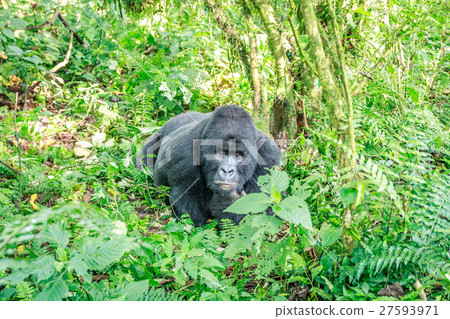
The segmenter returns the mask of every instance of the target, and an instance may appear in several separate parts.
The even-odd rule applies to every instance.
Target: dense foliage
[[[318,112],[312,97],[299,90],[304,63],[311,63],[307,53],[296,55],[295,38],[287,18],[297,6],[297,1],[278,1],[274,4],[294,77],[296,97],[304,101],[308,124],[285,152],[282,165],[259,179],[262,193],[246,195],[228,209],[237,213],[249,213],[238,227],[229,223],[219,232],[215,220],[203,227],[193,227],[189,217],[177,222],[167,202],[167,189],[153,187],[149,170],[137,171],[133,162],[137,148],[148,135],[173,116],[187,110],[209,111],[222,104],[231,103],[252,108],[253,88],[235,51],[202,1],[111,1],[1,0],[0,23],[0,300],[421,300],[448,300],[450,295],[450,122],[448,38],[445,30],[447,4],[436,1],[337,1],[336,12],[343,29],[348,75],[356,88],[364,79],[368,83],[353,97],[356,149],[353,167],[340,170],[335,152],[339,142],[329,126],[327,111]],[[253,11],[254,24],[244,17],[240,1],[222,1],[222,5],[230,20],[246,41],[249,28],[257,35],[258,59],[263,87],[263,104],[269,105],[276,93],[274,62],[259,16]],[[316,1],[317,18],[328,19],[326,2]],[[352,209],[351,227],[342,229],[342,211]],[[351,253],[343,247],[343,231],[356,242]],[[367,60],[381,48],[385,50],[380,65]],[[257,125],[267,130],[266,117],[254,110]],[[300,46],[306,51],[309,37],[300,31]],[[33,28],[51,20],[57,7],[62,13],[53,23]],[[385,288],[400,286],[403,293],[388,294]],[[48,72],[68,56],[67,64],[54,72]],[[275,216],[256,214],[271,206]],[[62,18],[81,40],[81,44],[62,23]],[[314,78],[316,90],[321,82]]]

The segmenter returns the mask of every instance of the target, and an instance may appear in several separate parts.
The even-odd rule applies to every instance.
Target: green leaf
[[[274,212],[281,218],[296,225],[300,225],[299,224],[308,229],[312,229],[312,224],[309,209],[305,201],[295,196],[291,196],[286,198],[281,202],[274,208]]]
[[[127,284],[123,287],[119,289],[119,292],[121,296],[120,300],[123,300],[136,301],[144,299],[145,295],[149,288],[149,279],[130,283]]]
[[[184,263],[184,268],[188,275],[195,280],[197,279],[198,275],[198,268],[195,262],[191,259],[186,259]]]
[[[8,51],[8,55],[12,55],[21,56],[23,55],[23,50],[16,46],[10,45],[7,47]]]
[[[295,196],[303,200],[305,200],[311,196],[312,190],[310,189],[304,190],[306,189],[299,189],[295,194]]]
[[[270,174],[263,175],[258,177],[258,183],[261,187],[262,192],[268,193],[268,194],[272,193],[276,190],[281,193],[287,189],[289,185],[289,178],[287,172],[282,171],[277,167],[270,170]]]
[[[342,188],[340,191],[340,196],[345,208],[352,204],[355,200],[357,198],[358,192],[355,188]]]
[[[111,264],[117,261],[129,247],[130,243],[125,240],[122,236],[120,240],[114,240],[102,241],[97,238],[89,238],[85,243],[81,249],[82,253],[82,258],[83,260],[91,270],[103,270]]]
[[[272,184],[275,188],[277,190],[280,192],[286,191],[289,185],[289,179],[288,174],[284,171],[283,171],[276,169],[276,171],[275,169],[271,175],[272,183]]]
[[[212,289],[216,289],[220,287],[221,287],[220,283],[216,276],[212,273],[209,271],[205,269],[200,269],[199,274],[202,278],[206,284],[206,285]]]
[[[78,275],[83,277],[87,282],[91,282],[92,281],[92,277],[90,273],[88,272],[89,268],[88,266],[83,260],[81,255],[78,254],[69,260],[68,265],[69,270],[74,270],[77,274]]]
[[[61,223],[57,223],[57,224],[46,225],[39,235],[39,238],[42,243],[47,242],[55,244],[59,247],[64,248],[66,247],[69,241],[70,236],[70,232],[64,229],[63,225]]]
[[[263,193],[251,193],[237,200],[230,206],[224,211],[227,212],[239,214],[258,213],[265,211],[269,206],[271,202],[269,197]]]
[[[370,17],[371,15],[372,14],[366,11],[361,8],[358,8],[353,12],[361,14],[365,16]]]
[[[11,285],[16,285],[22,282],[23,282],[23,280],[29,276],[30,276],[31,271],[29,270],[13,270],[12,274],[0,279],[0,285],[4,286]]]
[[[279,202],[282,198],[281,194],[280,193],[277,189],[273,189],[271,193],[271,197],[272,201],[277,202]]]
[[[409,91],[412,101],[417,104],[419,103],[419,95],[415,89],[411,87],[407,87],[405,88]]]
[[[11,297],[16,293],[16,289],[14,288],[6,288],[1,291],[0,292],[0,301],[4,301],[11,300]]]
[[[24,260],[19,260],[3,258],[4,259],[0,259],[0,271],[3,271],[7,269],[14,269],[27,268],[29,267],[28,263]]]
[[[361,287],[361,288],[366,295],[369,294],[370,288],[369,284],[366,282],[364,282]]]
[[[300,43],[305,45],[306,46],[309,42],[309,40],[308,35],[300,35],[299,37],[299,41]]]
[[[189,252],[189,242],[187,237],[185,237],[182,244],[181,249],[181,253],[185,255]]]
[[[297,268],[304,267],[302,268],[306,267],[306,263],[303,257],[297,253],[295,252],[291,252],[290,255],[291,259],[292,257],[292,262],[296,267]]]
[[[315,277],[322,271],[323,267],[324,266],[320,265],[316,267],[314,267],[311,271],[311,277],[313,278]]]
[[[58,301],[63,299],[68,289],[67,283],[63,280],[63,274],[61,274],[55,281],[51,282],[45,287],[43,291],[38,294],[33,300],[40,301]]]
[[[54,274],[56,270],[54,264],[57,261],[50,255],[43,255],[45,256],[41,256],[34,261],[33,266],[34,269],[32,270],[31,274],[36,276],[36,281],[39,282],[45,280],[49,278]]]
[[[341,237],[342,233],[342,228],[336,228],[331,226],[327,223],[323,223],[319,232],[319,235],[322,239],[322,246],[324,247],[332,245],[334,243]]]
[[[93,75],[89,73],[86,73],[82,75],[82,78],[84,78],[91,81],[96,81],[96,79]]]
[[[33,63],[36,65],[38,65],[44,62],[42,60],[39,56],[36,55],[34,55],[30,57],[23,57],[23,59]]]
[[[90,26],[86,31],[85,34],[88,39],[92,42],[94,39],[96,35],[97,31],[95,27],[94,26]]]
[[[29,24],[29,23],[22,19],[18,18],[13,18],[10,20],[10,24],[11,28],[12,28],[16,30],[24,30]]]
[[[118,62],[117,61],[113,59],[109,59],[106,64],[110,70],[116,70],[118,66]]]
[[[4,28],[2,31],[4,35],[5,35],[11,39],[15,39],[16,38],[14,32],[11,30],[7,28]]]
[[[221,262],[216,258],[213,256],[209,254],[205,254],[201,256],[201,261],[203,265],[204,266],[210,269],[215,268],[219,269],[223,269],[225,268]]]
[[[205,252],[201,249],[193,248],[195,249],[190,250],[187,254],[188,257],[195,257],[202,256],[204,253]]]
[[[180,270],[175,271],[173,275],[174,275],[175,281],[176,283],[181,285],[185,285],[187,280],[187,276],[184,270],[178,269]]]
[[[393,66],[389,64],[387,64],[386,67],[387,67],[387,71],[391,74],[394,74],[395,72],[395,70]]]
[[[278,218],[265,214],[260,214],[255,216],[252,220],[252,222],[251,226],[258,229],[264,229],[265,233],[272,235],[278,233],[283,225],[283,221]]]
[[[357,196],[355,205],[356,207],[359,206],[362,202],[364,198],[365,192],[365,187],[363,183],[359,181],[358,180],[357,187]]]
[[[156,45],[157,43],[155,39],[152,34],[148,34],[147,41],[148,41],[148,45],[153,46],[151,45]]]
[[[174,248],[172,240],[172,237],[169,237],[169,238],[165,245],[164,246],[164,250],[165,254],[169,257],[171,257],[173,256]]]
[[[359,241],[361,240],[361,236],[360,235],[355,227],[350,227],[345,229],[346,234],[347,234],[351,237],[357,241]]]

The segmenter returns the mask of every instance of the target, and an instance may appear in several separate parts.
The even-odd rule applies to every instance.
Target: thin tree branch
[[[75,32],[71,31],[71,35],[70,40],[69,47],[65,57],[63,61],[59,63],[50,70],[49,72],[54,73],[58,71],[60,69],[68,64],[73,46],[73,41],[74,33]],[[34,83],[28,88],[28,91],[31,91],[41,84],[41,81],[38,81]],[[25,92],[19,97],[22,98],[25,96],[26,96],[26,92]]]
[[[362,89],[367,85],[368,80],[373,80],[373,76],[368,78],[367,74],[373,74],[374,71],[381,65],[384,60],[390,53],[392,49],[392,47],[391,47],[379,58],[376,64],[372,67],[370,71],[367,72],[362,70],[361,74],[366,78],[351,92],[352,97],[360,93]],[[363,74],[362,72],[366,72]]]
[[[60,20],[67,29],[73,33],[76,39],[80,44],[84,44],[83,40],[78,36],[76,32],[72,30],[58,9],[55,9],[54,15],[53,15],[51,20],[43,23],[37,26],[34,26],[25,28],[25,30],[29,30],[38,29],[42,28],[48,25],[54,25],[56,18],[59,18]]]
[[[50,70],[50,72],[54,73],[58,71],[60,69],[68,64],[73,46],[73,42],[74,32],[72,31],[71,30],[71,34],[69,46],[66,56],[63,61],[59,63]]]
[[[44,22],[44,23],[37,26],[29,27],[28,26],[25,30],[39,29],[45,26],[49,25],[53,25],[55,23],[56,19],[60,13],[61,12],[57,9],[55,9],[54,15],[53,15],[51,20],[49,21]]]
[[[298,36],[297,31],[295,28],[294,23],[293,14],[289,14],[288,21],[293,33],[295,41],[296,44],[300,53],[303,57],[306,64],[309,68],[314,74],[318,75],[316,69],[310,60],[309,57],[302,46],[301,45]]]
[[[45,22],[41,24],[36,26],[26,27],[25,30],[30,30],[39,29],[52,24],[48,21]]]
[[[12,171],[18,175],[21,175],[21,172],[17,170],[13,167],[7,163],[0,159],[0,163],[2,164]]]
[[[20,146],[20,142],[17,129],[17,113],[19,97],[18,93],[16,93],[16,97],[14,113],[14,122],[15,136],[17,144],[18,153],[19,161],[19,171],[22,172],[21,151]],[[19,213],[21,213],[21,209],[22,191],[22,174],[20,174],[19,184],[20,182],[19,190],[19,194],[18,203],[17,208],[18,206]],[[26,98],[25,100],[25,105],[26,103]]]
[[[63,17],[61,13],[58,9],[58,17],[66,28],[73,33],[74,36],[78,42],[82,45],[84,44],[83,40],[70,28],[68,24]]]

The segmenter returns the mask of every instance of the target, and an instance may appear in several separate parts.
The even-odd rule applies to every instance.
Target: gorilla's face
[[[249,181],[255,170],[258,156],[257,151],[257,131],[250,115],[242,109],[230,108],[219,108],[215,113],[203,131],[200,152],[202,173],[206,180],[207,187],[217,194],[225,195],[235,192],[239,193],[243,191],[245,184]]]
[[[245,140],[227,139],[229,140],[217,140],[216,144],[205,147],[202,158],[203,159],[202,170],[206,177],[208,187],[215,193],[225,195],[235,192],[239,193],[243,191],[244,185],[251,177],[255,169],[256,164],[252,156],[255,150],[252,149],[254,144]]]
[[[245,151],[242,147],[242,143],[236,144],[234,140],[229,140],[224,143],[223,150],[216,150],[214,157],[217,167],[215,175],[213,181],[214,187],[224,191],[236,190],[240,179],[240,175],[242,175],[242,164],[246,155]],[[238,151],[237,148],[238,144],[240,146]]]

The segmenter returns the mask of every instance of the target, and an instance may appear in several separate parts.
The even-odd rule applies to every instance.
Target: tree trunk
[[[239,36],[233,27],[229,22],[227,17],[224,12],[220,4],[215,2],[214,0],[205,0],[205,4],[209,7],[217,23],[221,29],[224,33],[228,41],[232,47],[236,47],[238,50],[240,59],[244,66],[247,76],[251,77],[250,57],[245,44],[243,40]]]
[[[340,69],[340,73],[342,80],[346,105],[347,118],[348,124],[349,122],[347,133],[348,131],[348,140],[350,149],[352,153],[356,153],[356,151],[353,122],[353,108],[351,95],[350,88],[348,81],[346,68],[344,55],[342,45],[339,37],[337,20],[334,6],[332,0],[328,0],[329,11],[331,15],[334,34],[335,38],[335,42],[338,60],[338,65]]]
[[[248,0],[242,0],[243,9],[245,18],[248,23],[248,34],[249,38],[250,54],[249,58],[251,73],[253,88],[254,92],[253,101],[254,112],[260,115],[263,114],[261,108],[261,84],[260,77],[258,69],[257,56],[257,52],[256,41],[254,31],[255,28],[251,11],[248,5]]]
[[[344,106],[344,101],[334,80],[330,69],[328,65],[328,60],[325,54],[322,43],[316,18],[312,4],[310,0],[302,0],[300,6],[309,40],[309,49],[314,61],[316,60],[317,69],[323,89],[323,93],[327,103],[327,105],[330,110],[332,128],[338,130],[345,125]]]
[[[275,63],[275,72],[277,80],[276,98],[273,104],[271,126],[271,134],[275,137],[294,137],[296,130],[296,112],[293,100],[292,89],[292,80],[287,68],[287,62],[286,53],[282,45],[282,40],[278,24],[275,18],[275,13],[270,1],[266,0],[252,0],[255,7],[260,13],[268,38],[269,44]]]
[[[311,0],[300,0],[300,6],[309,40],[309,47],[312,59],[316,61],[318,74],[323,88],[323,92],[331,119],[331,124],[332,128],[337,134],[339,143],[337,153],[340,168],[346,168],[352,166],[352,155],[355,151],[355,144],[353,132],[353,110],[349,111],[352,107],[351,100],[347,106],[348,100],[342,96],[331,71],[323,46],[316,17]],[[352,237],[349,236],[345,230],[351,226],[352,217],[350,208],[346,208],[342,216],[344,245],[348,252],[353,251],[354,243]],[[341,58],[340,60],[341,72],[345,72],[345,67]],[[347,117],[345,116],[344,109],[347,109]],[[344,87],[344,93],[346,92]]]

